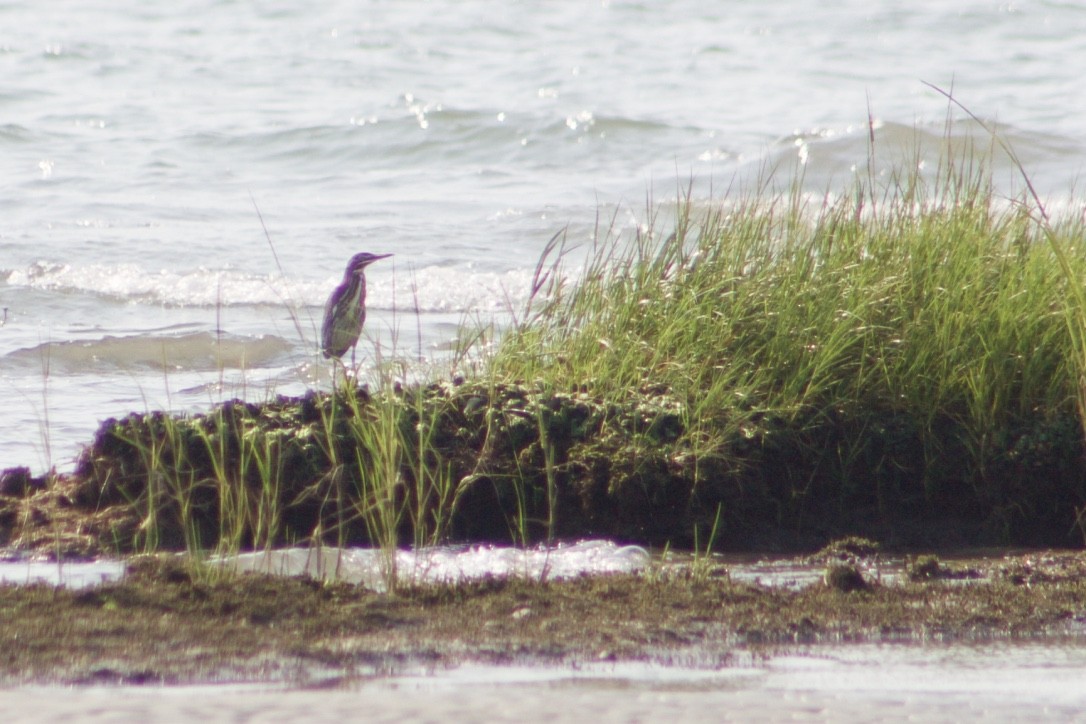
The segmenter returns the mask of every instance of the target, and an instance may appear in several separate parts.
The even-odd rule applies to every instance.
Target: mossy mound
[[[232,401],[199,415],[136,414],[104,421],[71,476],[38,480],[22,469],[6,470],[0,497],[0,543],[70,552],[261,546],[315,541],[348,545],[461,541],[521,542],[598,536],[650,545],[713,546],[730,550],[814,548],[837,535],[860,534],[896,547],[996,544],[1076,545],[1082,543],[1086,477],[1081,461],[1084,452],[1076,420],[1059,420],[1003,436],[993,444],[983,479],[956,466],[964,445],[950,421],[937,425],[939,456],[919,425],[895,415],[814,411],[790,418],[750,415],[731,437],[710,445],[688,427],[685,407],[664,388],[647,388],[621,401],[603,400],[584,389],[560,392],[530,385],[485,385],[473,382],[397,388],[373,397],[364,390],[278,398],[261,405]]]

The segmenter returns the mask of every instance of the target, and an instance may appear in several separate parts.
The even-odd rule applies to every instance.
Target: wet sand
[[[0,690],[0,705],[8,722],[63,722],[184,721],[220,722],[375,721],[492,722],[775,721],[993,721],[1082,720],[1086,715],[1086,646],[1081,642],[1003,642],[989,645],[905,645],[809,647],[788,654],[717,670],[700,670],[637,664],[616,664],[574,668],[463,666],[447,671],[357,681],[344,687],[295,689],[259,686],[131,687],[34,687]]]

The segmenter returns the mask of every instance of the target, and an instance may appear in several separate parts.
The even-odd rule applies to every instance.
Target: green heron
[[[366,285],[364,274],[365,267],[378,260],[391,256],[393,254],[373,254],[365,252],[353,255],[346,268],[342,282],[333,291],[326,303],[321,335],[322,352],[326,358],[340,358],[348,349],[352,349],[352,364],[353,362],[353,349],[359,338],[365,319],[365,307]]]

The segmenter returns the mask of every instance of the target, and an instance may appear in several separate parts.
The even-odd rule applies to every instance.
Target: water
[[[168,3],[63,1],[0,4],[0,320],[0,465],[67,470],[102,418],[150,408],[196,411],[224,398],[298,393],[328,377],[313,348],[322,304],[352,252],[394,252],[397,256],[370,267],[370,336],[359,351],[433,360],[446,355],[462,319],[501,321],[526,298],[533,264],[548,239],[564,228],[575,245],[591,241],[597,213],[626,230],[643,221],[646,196],[663,205],[692,178],[696,203],[745,188],[774,169],[772,188],[786,188],[798,170],[811,193],[845,189],[868,166],[868,114],[875,118],[876,173],[918,160],[930,172],[946,137],[962,148],[985,133],[922,81],[949,88],[1012,143],[1042,192],[1064,201],[1072,195],[1086,149],[1081,61],[1086,57],[1086,9],[1073,3],[917,2],[764,3],[632,2],[328,2],[193,0]],[[1022,187],[1006,157],[995,158],[997,182],[1011,194]]]
[[[639,546],[619,546],[609,541],[595,540],[526,549],[492,545],[442,546],[417,550],[398,550],[392,562],[385,552],[373,549],[353,548],[346,549],[328,548],[319,549],[293,548],[242,554],[216,560],[212,563],[237,571],[253,571],[283,575],[304,575],[319,579],[337,579],[364,585],[374,590],[385,591],[390,564],[394,563],[397,579],[404,583],[453,583],[495,577],[519,576],[534,580],[560,580],[586,575],[639,572],[651,563],[650,554]]]
[[[364,715],[366,721],[624,722],[668,720],[698,722],[740,721],[927,722],[989,721],[993,722],[1080,721],[1086,702],[1086,692],[1081,685],[1086,663],[1086,647],[1073,643],[1005,642],[958,647],[857,645],[827,649],[811,647],[782,655],[760,657],[738,656],[735,664],[711,670],[661,666],[639,662],[583,664],[573,667],[536,667],[465,665],[446,671],[410,672],[361,679],[348,686],[301,689],[235,684],[171,687],[35,687],[0,689],[0,704],[10,722],[201,721],[345,721]]]
[[[64,562],[37,560],[22,560],[15,558],[0,561],[0,584],[42,584],[64,586],[75,589],[91,587],[118,580],[124,575],[125,567],[124,561],[116,559],[106,559],[87,561]]]
[[[454,583],[485,578],[518,576],[533,580],[560,580],[586,575],[641,572],[650,567],[683,568],[696,564],[693,555],[669,553],[666,558],[653,556],[641,546],[622,546],[607,540],[586,540],[531,548],[488,545],[453,545],[397,550],[395,560],[396,576],[402,583]],[[237,572],[254,572],[286,576],[307,576],[318,580],[333,579],[359,584],[376,591],[385,591],[390,560],[385,551],[371,548],[339,548],[330,546],[319,548],[295,547],[213,558],[207,562]],[[8,560],[0,560],[0,584],[37,582],[77,588],[118,580],[124,575],[125,561],[106,558],[88,561],[53,562],[15,554]],[[790,559],[771,559],[713,554],[712,564],[727,567],[729,578],[740,583],[796,590],[822,581],[824,567]],[[899,559],[868,567],[865,575],[886,585],[901,580],[904,561]]]
[[[486,545],[461,545],[397,551],[395,561],[397,579],[404,583],[450,583],[476,580],[491,576],[502,577],[519,576],[534,580],[556,580],[613,573],[635,573],[646,568],[652,560],[647,550],[637,546],[620,546],[610,541],[586,540],[573,543],[559,543],[552,547],[520,548]],[[243,573],[254,572],[286,576],[305,576],[319,580],[332,579],[361,584],[373,590],[386,591],[389,558],[384,551],[370,548],[310,548],[296,547],[213,558],[207,564]],[[118,580],[124,575],[125,561],[114,559],[67,562],[52,562],[17,556],[0,562],[0,583],[43,583],[74,588],[80,588]]]
[[[823,582],[825,565],[792,558],[713,554],[700,560],[696,554],[669,552],[655,556],[641,546],[617,544],[606,540],[585,540],[526,548],[490,545],[451,545],[397,550],[394,561],[396,578],[404,584],[455,583],[491,577],[521,577],[535,581],[568,579],[586,575],[629,574],[647,571],[663,572],[706,565],[714,575],[725,569],[731,581],[794,591]],[[340,580],[384,592],[391,562],[387,552],[375,548],[293,547],[212,558],[206,563],[240,573],[254,572],[285,576],[305,576],[319,580]],[[9,560],[0,560],[0,584],[37,582],[77,588],[118,580],[124,575],[125,563],[119,559],[52,562],[13,552]],[[898,557],[858,562],[866,578],[881,585],[897,585],[907,578],[907,560]]]

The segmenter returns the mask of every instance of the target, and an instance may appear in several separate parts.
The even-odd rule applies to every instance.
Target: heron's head
[[[360,273],[370,264],[378,260],[392,256],[394,254],[374,254],[367,252],[363,252],[353,255],[348,263],[346,270],[347,274],[356,274]]]

